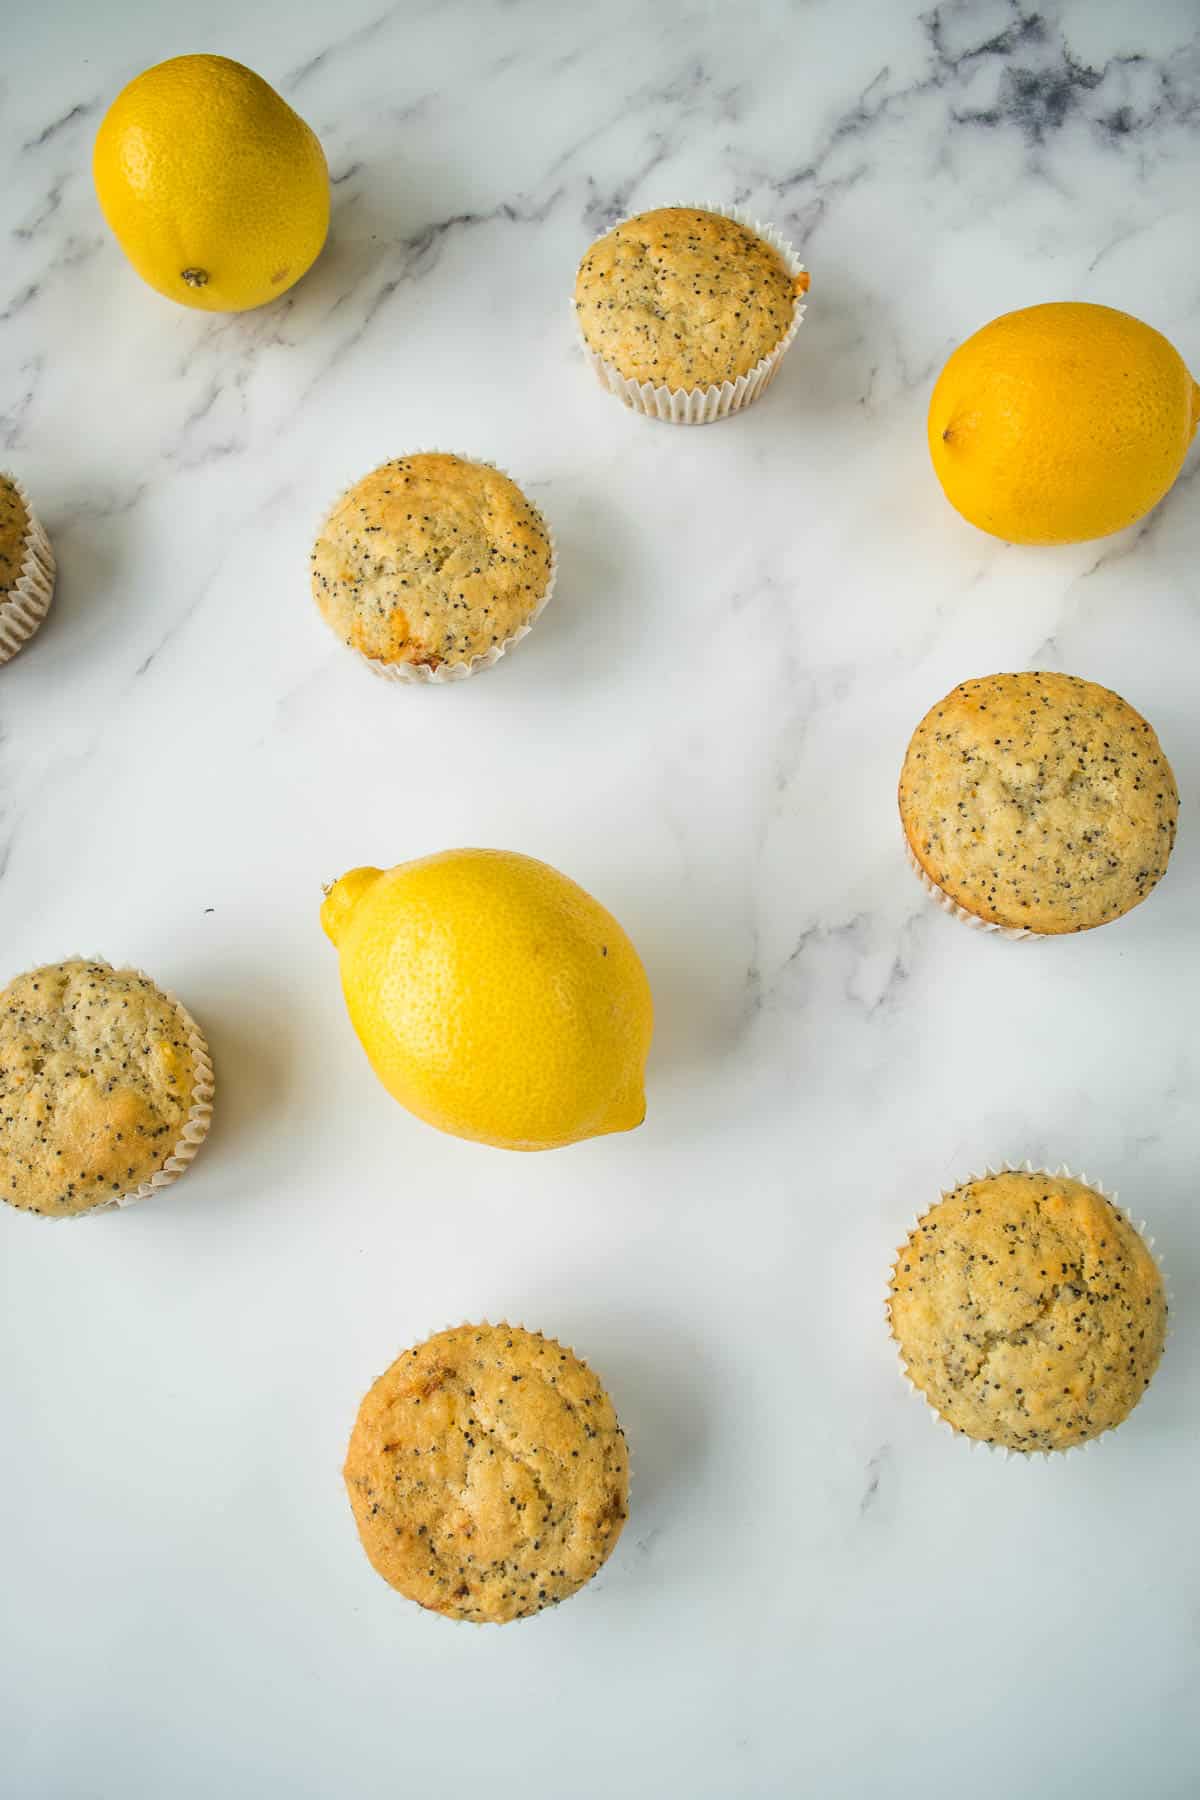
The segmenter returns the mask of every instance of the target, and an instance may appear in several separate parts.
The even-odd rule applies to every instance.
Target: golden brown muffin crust
[[[0,1197],[15,1207],[52,1216],[77,1215],[131,1193],[163,1167],[178,1142],[191,1107],[195,1068],[186,1024],[179,1010],[144,975],[77,959],[36,969],[15,979],[0,996]]]
[[[532,618],[548,589],[552,564],[551,539],[541,516],[509,478],[489,466],[441,453],[427,453],[387,462],[354,486],[336,504],[322,528],[311,556],[313,594],[323,615],[342,640],[372,660],[430,666],[465,663],[508,640]]]
[[[702,210],[671,207],[645,212],[617,226],[589,248],[576,275],[575,306],[585,342],[629,380],[684,390],[730,382],[749,372],[780,343],[790,328],[797,296],[808,288],[807,274],[793,277],[775,248],[739,222]]]
[[[910,849],[934,884],[965,910],[990,923],[1052,935],[1089,929],[1121,915],[1143,900],[1164,874],[1175,838],[1179,799],[1173,773],[1151,726],[1117,694],[1086,680],[1055,673],[999,674],[961,684],[927,714],[910,741],[899,784],[899,810]]]
[[[1021,1451],[1067,1450],[1121,1423],[1140,1399],[1160,1359],[1165,1339],[1167,1308],[1161,1277],[1150,1251],[1125,1215],[1105,1197],[1076,1179],[1013,1171],[971,1181],[950,1193],[918,1223],[899,1255],[890,1286],[889,1320],[909,1377],[943,1419],[970,1437]]]
[[[364,1397],[350,1441],[344,1476],[363,1547],[378,1573],[405,1596],[450,1617],[477,1622],[503,1622],[532,1614],[575,1593],[596,1573],[614,1547],[627,1513],[628,1453],[611,1402],[597,1378],[579,1359],[552,1340],[517,1327],[479,1325],[446,1330],[401,1355]]]
[[[0,601],[9,595],[20,578],[26,554],[29,521],[27,509],[15,485],[9,477],[0,474]]]

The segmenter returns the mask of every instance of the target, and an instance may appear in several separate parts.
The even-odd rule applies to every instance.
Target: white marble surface
[[[522,1796],[1090,1796],[1191,1796],[1200,1746],[1196,916],[1200,889],[1199,458],[1141,531],[1064,551],[1009,549],[963,526],[939,496],[922,440],[930,380],[955,341],[1006,307],[1067,296],[1118,304],[1151,320],[1200,363],[1200,40],[1190,0],[1060,5],[698,5],[122,3],[46,3],[8,23],[0,82],[0,448],[35,494],[62,561],[52,620],[0,677],[0,975],[83,949],[142,964],[185,997],[209,1030],[219,1072],[217,1125],[192,1175],[158,1203],[73,1227],[3,1216],[0,1729],[8,1792],[22,1800]],[[323,880],[464,842],[541,854],[614,909],[645,955],[660,1012],[642,1131],[522,1159],[436,1136],[390,1103],[353,1042],[316,912]],[[454,1628],[393,1596],[359,1553],[338,1470],[359,1393],[408,1340],[479,1314],[520,1319],[571,1340],[608,1378],[634,1450],[634,1513],[615,1557],[588,1592],[508,1631]],[[1006,1154],[1082,1164],[1153,1222],[1177,1302],[1167,1361],[1130,1425],[1082,1458],[1010,1465],[951,1440],[901,1387],[881,1317],[884,1271],[913,1211],[966,1169]],[[1033,665],[1115,684],[1156,723],[1184,792],[1179,848],[1164,887],[1128,920],[1075,942],[1009,947],[955,925],[925,903],[899,852],[893,786],[910,727],[959,678]],[[186,313],[140,285],[101,226],[88,175],[104,105],[138,68],[193,48],[233,54],[274,80],[321,134],[336,184],[330,247],[284,303],[237,319]],[[380,458],[433,444],[492,457],[525,481],[559,534],[560,590],[534,635],[500,669],[454,689],[406,692],[372,681],[329,636],[308,601],[305,556],[325,502]],[[769,398],[742,419],[691,433],[635,420],[593,385],[573,344],[567,296],[586,242],[625,209],[702,198],[745,204],[790,232],[814,272],[809,318]]]

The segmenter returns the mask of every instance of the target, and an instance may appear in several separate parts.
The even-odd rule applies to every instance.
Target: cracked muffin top
[[[740,222],[704,210],[670,207],[642,213],[620,224],[590,247],[580,264],[575,287],[575,309],[585,342],[627,379],[680,390],[717,385],[748,373],[782,341],[791,326],[796,300],[809,286],[807,273],[792,274],[774,247]]]
[[[14,980],[0,996],[0,1197],[15,1207],[51,1216],[69,1216],[93,1210],[131,1193],[156,1174],[174,1153],[192,1105],[195,1069],[188,1024],[179,1008],[143,975],[92,961],[75,960],[38,968]]]
[[[1016,1451],[1066,1450],[1120,1424],[1139,1401],[1160,1359],[1165,1341],[1167,1306],[1160,1272],[1147,1246],[1124,1213],[1101,1194],[1071,1177],[1014,1171],[972,1180],[947,1195],[915,1227],[897,1260],[890,1284],[889,1318],[907,1374],[935,1411],[959,1433]]]
[[[958,905],[983,921],[1046,935],[1088,930],[1128,912],[1149,894],[1165,872],[1174,842],[1179,802],[1173,772],[1151,726],[1117,694],[1092,682],[1057,673],[997,674],[961,684],[927,713],[909,743],[899,783],[899,809],[910,849],[927,876]]]
[[[539,1334],[516,1327],[483,1325],[446,1330],[402,1354],[375,1383],[361,1403],[343,1472],[363,1547],[377,1572],[402,1594],[427,1608],[460,1620],[499,1623],[530,1615],[573,1594],[596,1573],[616,1544],[627,1513],[628,1463],[625,1441],[610,1400],[596,1377],[573,1353]]]
[[[443,453],[424,453],[385,462],[344,494],[326,519],[310,557],[313,595],[325,619],[344,642],[373,661],[428,666],[468,663],[505,643],[533,619],[548,590],[553,558],[551,539],[541,516],[509,478],[491,466]]]

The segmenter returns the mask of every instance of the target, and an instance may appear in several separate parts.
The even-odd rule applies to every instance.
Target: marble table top
[[[1004,309],[1056,297],[1109,302],[1148,319],[1200,364],[1200,34],[1189,0],[725,5],[342,1],[338,7],[49,0],[9,22],[0,81],[0,463],[20,472],[51,531],[62,573],[49,623],[0,676],[0,976],[81,951],[136,963],[184,997],[208,1030],[219,1074],[215,1129],[188,1179],[153,1204],[71,1227],[0,1217],[3,1606],[0,1717],[8,1791],[26,1800],[452,1797],[1006,1796],[1192,1796],[1200,1744],[1196,922],[1200,875],[1200,455],[1147,523],[1113,540],[1057,550],[1009,548],[963,525],[939,495],[923,442],[930,382],[955,342]],[[565,869],[617,913],[645,957],[658,1007],[644,1128],[532,1159],[440,1137],[400,1111],[373,1080],[350,1031],[317,913],[323,883],[360,861],[385,864],[460,843],[522,849]],[[359,1394],[406,1342],[478,1316],[520,1320],[571,1341],[608,1381],[633,1449],[633,1514],[613,1560],[577,1600],[516,1628],[472,1631],[420,1613],[380,1583],[359,1551],[338,1471]],[[1128,1426],[1083,1456],[1007,1464],[942,1432],[900,1383],[881,1308],[892,1249],[938,1189],[990,1160],[1025,1157],[1087,1170],[1149,1222],[1170,1273],[1175,1327],[1160,1374]],[[1098,934],[1032,947],[992,941],[934,910],[903,862],[893,790],[909,730],[959,679],[1035,666],[1114,685],[1154,721],[1184,796],[1175,862],[1150,903]],[[201,48],[236,56],[272,80],[321,136],[334,178],[331,242],[315,269],[280,304],[236,318],[186,312],[142,286],[101,224],[88,167],[97,121],[124,81],[162,57]],[[326,503],[385,456],[434,445],[494,459],[525,484],[556,529],[561,579],[536,632],[496,670],[453,688],[408,691],[373,681],[329,635],[308,599],[306,554]],[[768,398],[740,419],[689,432],[633,418],[595,385],[574,342],[568,295],[588,240],[629,209],[703,200],[743,205],[793,238],[813,273],[808,318]]]

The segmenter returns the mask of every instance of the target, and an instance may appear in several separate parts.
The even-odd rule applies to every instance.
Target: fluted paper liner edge
[[[1037,940],[1041,941],[1056,934],[1040,933],[1025,927],[1009,927],[983,919],[963,907],[935,883],[918,859],[905,832],[904,847],[908,862],[928,896],[939,908],[970,927],[1012,941]]]
[[[26,490],[15,476],[8,472],[7,476],[23,505],[27,516],[26,544],[21,573],[10,592],[0,600],[0,667],[10,660],[37,630],[44,620],[53,598],[56,578],[56,561],[47,535],[35,513]]]

